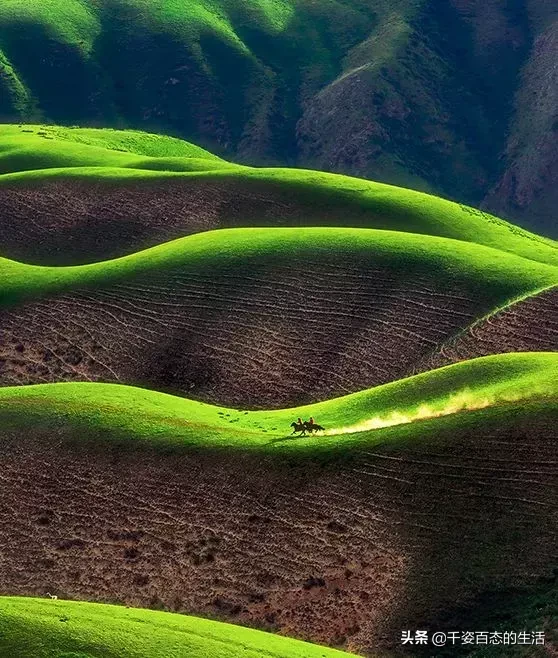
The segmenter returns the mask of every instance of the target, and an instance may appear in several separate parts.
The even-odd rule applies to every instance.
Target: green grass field
[[[339,398],[297,408],[269,411],[246,411],[215,406],[148,390],[114,384],[88,383],[62,383],[0,388],[0,418],[4,428],[47,427],[63,425],[80,429],[81,433],[117,435],[128,439],[190,447],[329,452],[391,437],[396,440],[403,425],[420,435],[421,421],[436,419],[443,424],[448,417],[458,427],[462,420],[466,422],[467,412],[492,409],[511,404],[521,407],[547,401],[549,406],[558,404],[558,384],[555,376],[558,365],[558,353],[516,353],[475,359]],[[305,420],[312,415],[327,431],[310,439],[282,440],[290,435],[290,425],[299,415]]]
[[[372,267],[385,266],[395,273],[417,272],[441,279],[450,274],[453,280],[460,280],[478,295],[479,312],[497,308],[518,297],[558,283],[558,268],[479,245],[437,237],[427,237],[409,233],[331,227],[327,228],[256,228],[226,229],[196,234],[113,260],[86,265],[62,267],[35,266],[0,258],[0,271],[3,283],[0,292],[0,305],[15,304],[30,299],[82,287],[97,287],[152,273],[179,272],[183,274],[233,267],[269,267],[297,259],[302,262],[335,253],[337,258],[358,259]]]
[[[135,185],[152,185],[165,181],[208,182],[218,184],[257,186],[293,197],[304,207],[337,212],[334,219],[324,220],[339,226],[356,226],[446,237],[491,247],[540,262],[558,265],[558,246],[554,241],[537,236],[481,211],[422,193],[345,176],[295,169],[258,169],[230,164],[195,146],[179,140],[130,131],[68,129],[36,126],[23,127],[0,125],[0,185],[31,187],[39,183],[52,183],[58,180],[68,180],[96,183]],[[278,209],[277,221],[282,220]]]
[[[115,155],[112,151],[158,158],[174,157],[206,159],[212,161],[222,161],[220,158],[206,150],[181,139],[139,131],[104,128],[100,129],[28,124],[16,125],[3,123],[0,127],[0,147],[3,152],[17,151],[19,149],[29,149],[29,162],[33,163],[33,152],[42,147],[48,147],[51,140],[55,143],[50,145],[52,152],[53,166],[61,167],[57,157],[64,156],[64,149],[75,147],[76,159],[79,163],[79,154],[83,152],[86,159],[87,145],[104,150],[97,153],[99,163],[103,164],[103,157],[108,158]]]
[[[343,652],[243,627],[178,614],[91,603],[19,597],[0,597],[0,655],[12,658],[235,658],[335,658],[350,655]]]

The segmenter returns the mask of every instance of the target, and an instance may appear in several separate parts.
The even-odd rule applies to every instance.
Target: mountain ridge
[[[371,7],[359,0],[315,4],[307,0],[284,0],[280,4],[264,1],[214,0],[208,4],[196,2],[181,10],[178,4],[151,0],[140,10],[138,0],[103,0],[94,6],[52,0],[48,13],[39,3],[8,0],[0,12],[0,120],[48,119],[59,123],[124,126],[174,133],[244,164],[293,165],[350,174],[428,191],[497,213],[532,229],[556,237],[554,209],[558,159],[553,148],[557,118],[556,81],[551,64],[558,48],[558,20],[556,10],[545,0],[453,0],[435,7],[423,0],[400,0],[396,4],[378,1]]]

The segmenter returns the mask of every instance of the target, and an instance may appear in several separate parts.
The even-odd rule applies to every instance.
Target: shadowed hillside
[[[229,163],[196,146],[180,140],[132,131],[65,129],[58,127],[0,125],[0,248],[4,256],[46,265],[78,264],[119,256],[188,234],[215,228],[242,226],[350,226],[394,230],[453,238],[489,246],[541,262],[558,264],[557,244],[481,211],[428,195],[364,180],[306,170],[243,167]]]
[[[453,338],[437,348],[433,354],[419,366],[419,371],[440,367],[449,364],[494,353],[518,352],[531,350],[554,351],[558,350],[558,287],[552,287],[539,293],[525,297],[477,321]]]

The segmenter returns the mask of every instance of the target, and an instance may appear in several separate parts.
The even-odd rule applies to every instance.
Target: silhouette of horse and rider
[[[293,430],[292,434],[298,433],[302,436],[305,436],[307,432],[311,434],[318,431],[323,431],[325,428],[315,422],[312,416],[308,421],[304,421],[299,417],[296,422],[290,423]]]

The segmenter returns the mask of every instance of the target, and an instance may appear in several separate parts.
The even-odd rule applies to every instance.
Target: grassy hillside
[[[203,619],[161,612],[90,603],[17,597],[1,597],[0,602],[0,651],[3,655],[18,658],[76,657],[87,658],[203,658],[235,658],[241,654],[247,658],[342,658],[346,653],[258,631]]]
[[[188,3],[132,0],[98,3],[86,6],[76,0],[69,3],[53,0],[46,5],[9,0],[0,11],[0,44],[47,118],[60,122],[90,119],[122,120],[137,126],[161,124],[185,134],[200,136],[222,147],[237,145],[249,133],[248,126],[276,121],[272,144],[262,145],[273,153],[289,151],[293,141],[294,124],[300,113],[302,85],[311,90],[336,76],[346,51],[366,35],[373,22],[373,12],[361,0],[328,0],[318,6],[307,0],[251,0],[245,3],[232,0],[195,1]],[[262,138],[256,134],[247,136],[256,151]],[[13,103],[22,102],[22,92],[12,91]],[[64,90],[52,95],[52,86]],[[75,83],[67,90],[68,78]],[[42,60],[35,58],[38,51],[43,55]]]
[[[413,374],[443,344],[477,320],[519,298],[557,284],[558,268],[471,243],[408,233],[362,229],[312,228],[241,228],[199,233],[118,259],[80,266],[42,267],[0,258],[3,285],[0,291],[0,383],[9,385],[64,381],[120,382],[155,389],[213,403],[250,408],[281,408],[344,395]],[[534,342],[523,349],[537,349]]]
[[[285,410],[248,412],[209,405],[152,391],[111,384],[67,383],[0,388],[0,416],[4,428],[47,427],[63,424],[80,428],[82,432],[102,436],[104,432],[154,442],[170,440],[177,445],[207,447],[326,452],[332,449],[344,449],[367,442],[375,442],[374,430],[434,418],[459,415],[463,412],[512,403],[529,405],[542,399],[556,405],[558,393],[555,374],[558,363],[558,353],[519,353],[492,356],[461,363],[337,399]],[[290,434],[290,423],[300,416],[307,420],[311,415],[327,429],[319,438],[282,442],[277,440]]]
[[[205,150],[181,140],[139,132],[102,129],[67,129],[60,127],[36,126],[1,126],[0,131],[0,174],[31,170],[40,170],[52,168],[61,169],[80,167],[128,168],[146,170],[188,171],[192,169],[212,170],[228,165],[224,161]]]
[[[105,150],[104,157],[115,156],[114,151],[151,157],[163,158],[168,157],[201,158],[213,161],[221,161],[221,159],[206,150],[177,138],[131,130],[117,130],[106,128],[100,129],[28,124],[14,125],[5,124],[0,125],[1,147],[3,151],[28,149],[27,156],[29,163],[33,164],[33,150],[48,146],[48,141],[55,141],[51,146],[53,154],[53,166],[59,167],[63,166],[56,159],[56,148],[62,157],[65,149],[79,144],[80,149],[76,149],[76,153],[82,152],[86,158],[87,146],[97,147]],[[98,151],[99,165],[103,165],[103,155]]]
[[[0,304],[10,304],[83,286],[97,287],[151,273],[217,271],[250,262],[252,268],[275,265],[293,258],[327,259],[333,253],[337,261],[346,258],[365,259],[370,265],[388,267],[395,272],[427,272],[434,278],[442,278],[451,274],[465,281],[479,293],[479,305],[484,300],[497,306],[513,298],[557,283],[558,268],[483,246],[437,237],[428,237],[410,233],[332,227],[328,228],[248,228],[214,231],[193,235],[113,260],[80,266],[62,267],[35,266],[0,258],[3,281],[0,297]]]
[[[213,226],[272,225],[284,224],[358,226],[440,236],[478,243],[546,263],[558,264],[558,249],[555,242],[537,236],[481,211],[421,193],[348,177],[304,170],[247,168],[225,162],[200,148],[179,140],[130,131],[67,129],[57,127],[0,125],[0,179],[6,223],[0,234],[3,250],[23,251],[24,247],[17,247],[21,232],[38,229],[37,242],[49,245],[55,239],[56,251],[62,251],[75,230],[86,236],[97,230],[94,239],[81,239],[81,243],[105,244],[105,253],[113,243],[129,253],[144,245],[147,234],[152,244],[163,241],[160,226],[164,224],[176,237],[195,230],[196,218],[206,216]],[[138,215],[145,215],[141,244],[131,228]],[[105,195],[112,213],[108,215],[102,201]],[[96,230],[90,219],[91,213],[98,217]],[[89,196],[97,198],[97,207],[91,207]],[[30,216],[26,217],[21,208],[29,208]]]

